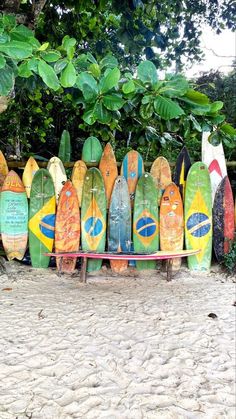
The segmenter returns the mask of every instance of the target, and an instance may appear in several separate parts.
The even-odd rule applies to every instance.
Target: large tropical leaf
[[[115,111],[121,109],[124,103],[124,101],[121,95],[117,94],[108,94],[103,97],[102,101],[104,105],[108,110]]]
[[[9,56],[9,57],[13,59],[20,60],[30,57],[32,54],[32,47],[29,43],[18,41],[10,41],[10,42],[3,43],[5,44],[0,43],[0,52],[2,52]]]
[[[13,70],[10,66],[6,65],[4,68],[0,69],[0,96],[7,96],[11,91],[14,85],[14,74]]]
[[[184,111],[177,103],[170,99],[162,96],[159,96],[155,99],[154,104],[154,108],[158,115],[165,120],[169,120],[175,118],[176,118],[181,115],[184,114]]]
[[[70,61],[65,68],[63,70],[61,74],[60,81],[62,86],[65,87],[71,87],[75,85],[77,76],[76,75],[76,71],[74,66]]]
[[[112,69],[111,69],[106,72],[106,74],[101,80],[99,85],[101,93],[105,93],[117,86],[120,78],[120,70],[116,67]]]
[[[160,93],[165,96],[172,97],[177,97],[182,96],[189,90],[189,86],[187,81],[183,76],[179,75],[174,75],[176,76],[172,76],[169,80],[163,81],[161,88],[159,89],[159,93]]]
[[[96,117],[96,119],[100,122],[104,124],[108,124],[111,120],[111,113],[103,106],[102,102],[97,102],[94,109],[94,113]]]
[[[58,89],[60,86],[58,78],[53,68],[45,62],[42,60],[40,60],[38,66],[38,71],[40,76],[43,80],[45,84],[49,87],[54,90],[58,90]]]
[[[149,84],[154,85],[157,83],[158,79],[157,74],[157,70],[154,64],[150,61],[147,60],[140,63],[137,69],[138,77],[143,83],[151,83]]]
[[[97,82],[94,77],[90,74],[86,72],[81,72],[77,78],[76,84],[82,92],[84,97],[86,101],[91,102],[95,101],[97,97],[98,93],[98,87]]]

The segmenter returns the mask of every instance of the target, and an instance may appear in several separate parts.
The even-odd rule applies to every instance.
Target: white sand
[[[37,270],[15,263],[6,263],[7,275],[0,276],[0,354],[0,419],[24,418],[41,419],[56,419],[79,418],[87,419],[144,418],[156,419],[235,418],[234,362],[235,358],[235,283],[217,271],[210,274],[193,275],[185,268],[169,283],[157,273],[141,277],[111,277],[110,271],[98,277],[91,276],[87,285],[79,284],[77,278],[65,277],[59,278],[53,270]],[[209,318],[208,313],[215,313],[217,318]]]

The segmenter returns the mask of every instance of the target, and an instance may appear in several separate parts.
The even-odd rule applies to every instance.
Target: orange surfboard
[[[115,155],[112,147],[110,143],[107,143],[104,149],[99,165],[99,169],[103,177],[104,182],[107,201],[107,208],[109,208],[112,190],[113,190],[114,183],[118,175],[117,165]]]
[[[163,195],[164,191],[169,184],[170,184],[172,180],[171,175],[171,171],[170,166],[166,158],[160,156],[152,164],[150,172],[154,179],[158,192],[158,205],[160,205],[162,195]]]
[[[85,173],[86,175],[87,167],[83,160],[79,160],[77,161],[76,161],[73,167],[72,176],[71,178],[73,185],[75,188],[77,192],[78,201],[79,203],[79,207],[81,207],[82,193],[84,181]]]
[[[35,159],[31,156],[30,156],[26,164],[23,172],[22,179],[26,192],[28,198],[30,198],[30,196],[31,186],[34,175],[39,168],[39,167]]]
[[[8,168],[6,160],[3,154],[0,149],[0,192],[2,188],[2,186],[7,175],[9,171]]]
[[[160,249],[166,251],[179,250],[183,249],[184,239],[184,228],[183,205],[182,198],[178,187],[174,183],[170,183],[166,188],[164,192],[161,200],[160,209]],[[172,260],[172,269],[175,271],[179,270],[181,263],[181,258],[177,258]]]
[[[80,216],[78,200],[77,194],[76,190],[71,181],[66,181],[61,191],[59,198],[56,217],[55,232],[55,252],[71,252],[79,250],[80,234]],[[72,258],[68,257],[60,258],[56,258],[57,268],[64,272],[71,272],[75,270],[76,262],[76,258]]]

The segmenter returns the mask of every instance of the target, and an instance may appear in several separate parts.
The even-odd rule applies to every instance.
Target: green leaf
[[[231,136],[235,136],[236,134],[236,129],[232,126],[229,124],[223,124],[220,128],[222,132]]]
[[[96,64],[97,64],[97,61],[94,57],[89,51],[86,55],[87,58],[89,62]]]
[[[107,109],[113,111],[120,110],[125,102],[120,94],[111,94],[109,95],[105,95],[102,100],[102,102]]]
[[[158,115],[165,120],[169,120],[177,117],[184,114],[184,110],[175,102],[168,98],[162,97],[163,96],[159,96],[155,99],[154,104],[154,108]]]
[[[123,93],[126,94],[133,93],[135,90],[135,82],[134,84],[133,80],[129,80],[129,81],[123,84],[122,89]]]
[[[57,61],[54,66],[54,70],[56,74],[62,73],[60,72],[67,66],[68,62],[68,60],[66,59],[61,59]]]
[[[147,60],[140,63],[137,69],[138,77],[143,83],[148,83],[152,85],[152,86],[156,84],[158,80],[157,74],[157,70],[154,64],[150,61]]]
[[[141,103],[144,104],[144,105],[149,103],[152,102],[153,98],[153,96],[151,95],[144,95],[142,99]]]
[[[58,156],[61,160],[63,162],[70,162],[71,154],[71,148],[70,135],[68,131],[67,130],[63,130],[61,137],[60,143]]]
[[[46,42],[42,44],[38,49],[40,51],[44,51],[48,48],[49,44],[49,42]]]
[[[71,38],[67,35],[63,38],[62,42],[62,46],[63,48],[66,52],[69,59],[72,59],[74,55],[75,51],[76,40],[75,38]]]
[[[100,89],[101,93],[105,93],[117,86],[120,78],[120,70],[116,67],[112,69],[107,71],[106,75],[101,79],[100,84]]]
[[[82,118],[88,125],[92,125],[96,122],[97,118],[94,111],[94,109],[94,108],[87,111],[83,114]]]
[[[202,128],[200,124],[198,122],[193,115],[190,115],[189,118],[192,122],[194,129],[195,129],[199,132],[202,132]]]
[[[177,97],[182,96],[189,90],[189,86],[187,81],[184,77],[180,75],[175,75],[177,76],[172,76],[170,80],[164,81],[163,80],[162,85],[159,91],[162,95],[170,97]]]
[[[40,60],[38,65],[38,69],[40,77],[41,77],[46,85],[53,90],[58,90],[60,86],[58,78],[53,68],[45,62],[41,60]]]
[[[25,42],[15,41],[11,41],[4,44],[0,44],[0,51],[4,53],[13,59],[20,60],[30,57],[32,54],[32,46]]]
[[[151,104],[142,104],[140,107],[140,114],[142,118],[146,120],[146,119],[150,119],[152,117],[153,113],[153,105]]]
[[[22,24],[19,24],[21,25],[17,25],[14,29],[13,28],[10,32],[11,39],[19,40],[23,40],[24,41],[29,40],[29,39],[34,37],[34,34],[32,30],[31,30],[27,27]]]
[[[0,69],[0,95],[3,96],[7,96],[11,91],[14,86],[14,74],[13,70],[10,66],[6,65],[4,68]]]
[[[92,74],[95,78],[99,78],[101,74],[101,71],[99,65],[95,63],[91,64],[88,68],[88,69]]]
[[[65,87],[71,87],[75,85],[77,76],[76,75],[76,71],[73,64],[70,61],[68,64],[62,72],[61,74],[60,81],[62,86]]]
[[[201,105],[208,105],[209,103],[209,98],[204,94],[199,92],[192,89],[189,89],[181,99],[182,100],[186,101],[187,103]]]
[[[218,146],[221,142],[221,137],[219,132],[217,131],[213,131],[208,138],[208,141],[214,146]]]
[[[209,113],[213,114],[217,112],[222,109],[222,108],[224,104],[222,101],[217,101],[213,102],[211,105],[210,103],[211,108],[210,106],[210,111]]]
[[[28,62],[28,66],[29,70],[30,70],[36,73],[37,75],[38,73],[38,66],[39,60],[36,58],[35,57],[31,58]]]
[[[108,68],[113,68],[118,67],[118,62],[116,58],[112,55],[106,55],[100,62],[100,68],[102,69],[107,67]]]
[[[0,56],[0,69],[4,68],[6,63],[6,61],[4,57],[2,56]]]
[[[28,62],[25,62],[21,64],[18,68],[18,75],[21,77],[26,78],[30,77],[33,73],[32,72],[29,68]]]
[[[61,53],[58,51],[53,50],[49,50],[41,53],[41,57],[47,62],[54,62],[58,61],[61,57]]]
[[[81,72],[77,78],[76,84],[82,92],[84,97],[86,101],[91,102],[96,100],[98,93],[98,87],[97,82],[92,75],[86,72]]]
[[[109,124],[109,123],[111,120],[111,115],[108,111],[103,105],[101,102],[97,102],[94,108],[94,113],[96,117],[96,119],[100,122],[104,124]]]

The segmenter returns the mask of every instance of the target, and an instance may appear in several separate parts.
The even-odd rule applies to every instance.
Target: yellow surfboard
[[[75,187],[77,194],[79,205],[79,207],[81,207],[82,193],[83,189],[84,179],[87,169],[87,167],[83,160],[79,160],[77,161],[76,161],[73,167],[72,176],[71,178],[73,186]]]
[[[172,180],[171,175],[171,171],[170,166],[166,158],[160,156],[152,164],[150,172],[154,179],[158,192],[158,204],[160,207],[161,198],[167,186],[170,184]]]
[[[67,178],[63,164],[61,161],[58,157],[52,157],[49,161],[47,167],[48,170],[53,180],[55,191],[56,199],[57,204],[58,202],[59,196],[62,188],[64,184],[67,180]]]
[[[35,159],[31,156],[28,160],[25,166],[23,173],[22,179],[26,192],[28,198],[30,198],[30,194],[32,181],[35,174],[38,169],[39,171],[39,167]]]

